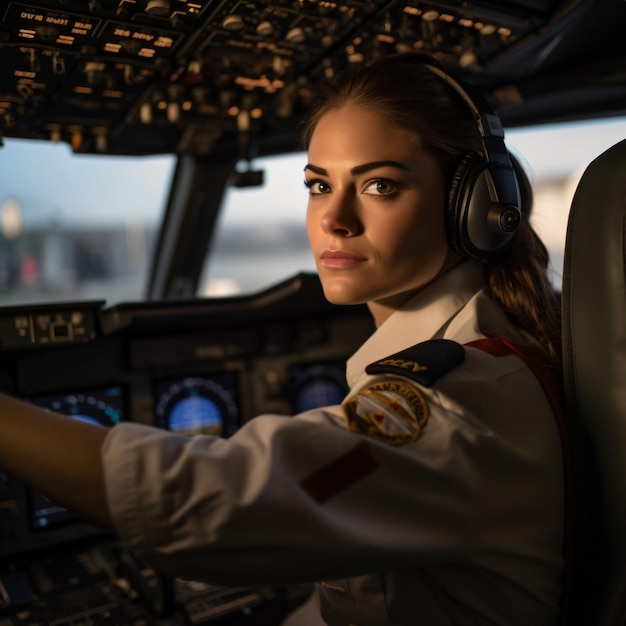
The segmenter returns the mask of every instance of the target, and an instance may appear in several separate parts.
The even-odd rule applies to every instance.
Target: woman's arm
[[[47,411],[0,393],[0,467],[87,521],[109,531],[114,530],[106,497],[101,452],[102,444],[108,432],[107,428],[87,423]]]

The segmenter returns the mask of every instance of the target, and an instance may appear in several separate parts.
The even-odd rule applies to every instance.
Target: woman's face
[[[448,250],[444,219],[445,183],[443,174],[434,159],[416,146],[407,132],[392,125],[366,108],[348,105],[323,116],[314,130],[309,146],[305,177],[310,193],[307,212],[307,232],[326,298],[336,304],[368,303],[378,325],[420,289],[459,258]]]

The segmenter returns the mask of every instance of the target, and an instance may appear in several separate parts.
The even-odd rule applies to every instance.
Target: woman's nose
[[[324,232],[328,234],[336,234],[344,237],[348,237],[356,235],[360,227],[358,218],[354,210],[354,201],[349,198],[347,194],[334,194],[321,218],[321,227]]]

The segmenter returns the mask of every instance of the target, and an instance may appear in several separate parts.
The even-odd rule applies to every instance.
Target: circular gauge
[[[291,377],[291,383],[294,411],[298,413],[325,406],[339,405],[345,398],[348,389],[345,380],[343,365],[319,365],[299,366],[292,368]]]
[[[119,423],[122,419],[122,396],[121,389],[115,388],[80,392],[54,396],[41,397],[30,399],[32,403],[55,412],[67,415],[79,420],[99,425],[112,426]]]
[[[203,434],[226,437],[236,431],[238,424],[238,410],[231,380],[200,377],[189,377],[162,384],[157,391],[156,414],[157,425],[172,431],[188,435]]]
[[[27,399],[33,404],[56,413],[64,414],[81,421],[109,427],[119,423],[123,416],[123,396],[121,387],[112,387],[74,393],[60,394],[52,396],[43,396]],[[30,507],[31,523],[34,528],[41,529],[75,520],[75,516],[66,509],[39,492],[32,490],[30,494]]]

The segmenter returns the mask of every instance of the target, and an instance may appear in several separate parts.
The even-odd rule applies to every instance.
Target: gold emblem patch
[[[382,380],[372,384],[344,402],[343,409],[347,419],[347,424],[350,431],[362,433],[377,440],[394,445],[403,445],[417,440],[428,418],[428,406],[422,393],[410,383],[403,379]]]

